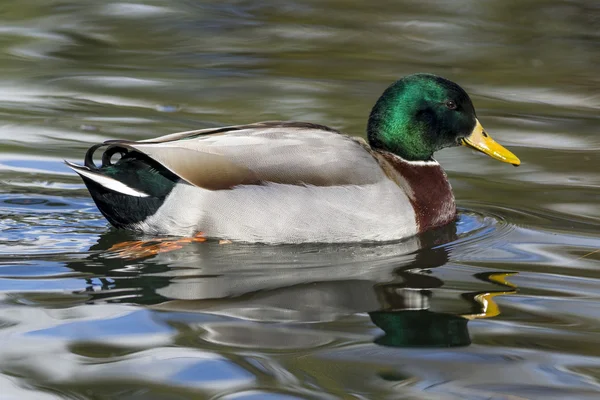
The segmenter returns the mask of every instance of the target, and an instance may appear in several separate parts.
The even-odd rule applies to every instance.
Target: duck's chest
[[[393,173],[386,171],[389,177],[403,188],[408,197],[415,212],[418,233],[448,224],[456,218],[456,208],[455,201],[451,186],[444,171],[436,161],[423,161],[412,162],[404,160],[388,152],[383,156],[393,169]]]

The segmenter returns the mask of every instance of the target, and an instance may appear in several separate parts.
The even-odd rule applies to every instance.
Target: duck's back
[[[267,122],[248,125],[191,132],[182,138],[171,140],[178,136],[169,135],[152,140],[130,143],[131,147],[157,159],[164,165],[175,169],[182,160],[188,162],[190,167],[196,162],[194,171],[186,171],[191,181],[198,180],[198,186],[203,187],[203,182],[206,178],[207,167],[218,164],[221,170],[244,170],[246,182],[252,181],[304,185],[333,186],[355,184],[366,184],[378,182],[385,177],[375,160],[360,141],[327,127],[314,124],[295,122]],[[203,155],[209,155],[210,159],[204,160]]]

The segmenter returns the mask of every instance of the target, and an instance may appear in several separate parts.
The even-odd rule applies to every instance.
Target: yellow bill
[[[497,160],[511,164],[515,166],[520,166],[520,160],[511,152],[496,142],[486,133],[478,120],[476,120],[476,125],[471,134],[462,140],[462,145],[471,147],[484,153]]]

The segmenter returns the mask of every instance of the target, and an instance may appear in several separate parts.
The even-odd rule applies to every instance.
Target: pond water
[[[2,2],[0,20],[0,399],[224,399],[600,399],[600,74],[600,3],[582,0],[400,1],[356,2],[336,0],[224,1],[151,0],[143,1],[20,0]],[[480,120],[493,137],[519,155],[523,165],[517,169],[463,148],[447,149],[435,155],[449,174],[460,210],[456,224],[397,244],[269,246],[241,244],[191,243],[177,250],[139,258],[113,245],[136,237],[111,229],[96,209],[81,181],[61,160],[80,162],[88,146],[112,138],[143,139],[178,131],[267,120],[300,120],[326,124],[351,134],[362,135],[370,108],[384,88],[399,77],[414,72],[433,72],[458,82],[472,95]]]

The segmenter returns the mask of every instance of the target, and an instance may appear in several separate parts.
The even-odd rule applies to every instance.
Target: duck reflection
[[[478,278],[485,282],[496,283],[503,289],[462,293],[461,296],[471,308],[470,312],[458,314],[432,310],[432,298],[436,288],[441,288],[444,284],[443,280],[430,276],[423,276],[419,273],[413,273],[409,271],[403,271],[403,281],[399,283],[388,283],[376,285],[376,290],[380,295],[380,310],[368,313],[372,322],[386,333],[376,339],[375,343],[385,346],[396,347],[454,347],[470,345],[471,341],[467,326],[469,320],[476,318],[484,318],[496,316],[500,313],[497,304],[493,301],[493,297],[503,294],[516,293],[515,286],[506,281],[506,277],[514,273],[496,273],[476,274]]]
[[[157,310],[194,312],[237,320],[233,327],[225,323],[209,324],[204,327],[212,342],[224,340],[229,345],[247,346],[254,340],[270,346],[276,345],[278,332],[271,327],[246,324],[241,331],[239,321],[274,322],[286,324],[331,322],[365,312],[384,333],[375,339],[375,343],[384,346],[406,347],[417,346],[465,346],[471,344],[467,324],[470,319],[495,316],[499,311],[492,297],[502,294],[514,293],[515,287],[505,281],[509,273],[488,273],[472,275],[479,284],[472,285],[482,290],[471,291],[454,289],[433,271],[449,263],[449,243],[457,238],[455,225],[449,226],[400,243],[381,244],[268,246],[235,244],[220,245],[212,242],[190,243],[174,251],[162,252],[145,259],[132,259],[129,252],[125,258],[113,251],[115,241],[124,239],[113,234],[105,235],[93,249],[93,256],[69,265],[74,269],[98,275],[102,269],[106,278],[90,278],[91,296],[93,301],[105,300],[135,302],[148,305]],[[304,341],[315,335],[305,335]]]

